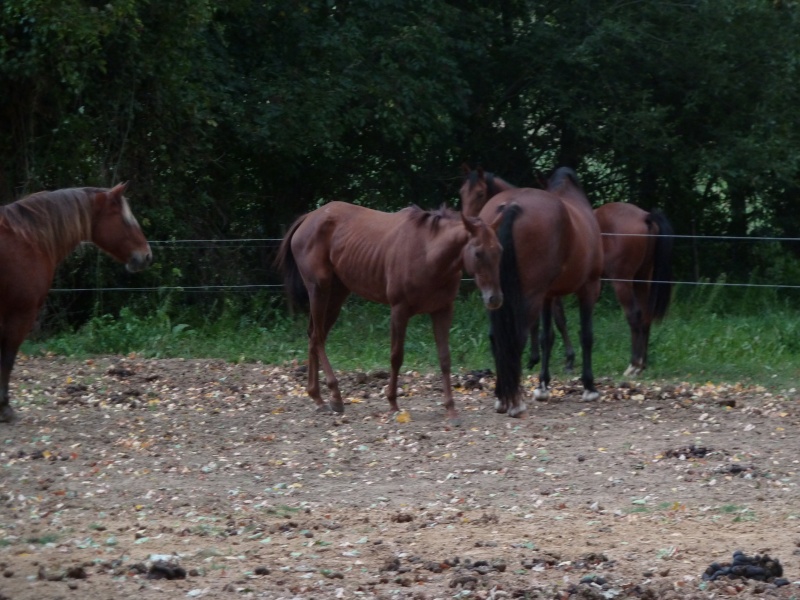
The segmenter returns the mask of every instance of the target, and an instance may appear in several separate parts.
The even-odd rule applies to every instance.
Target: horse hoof
[[[506,403],[498,399],[495,403],[495,411],[498,413],[503,414],[507,412],[508,408]]]
[[[524,418],[526,413],[527,407],[524,402],[518,406],[512,407],[508,412],[508,416],[514,418]]]
[[[550,391],[545,389],[536,388],[533,393],[535,401],[546,402],[550,399],[551,395]]]
[[[321,404],[316,407],[316,411],[315,412],[319,414],[330,414],[334,411],[333,410],[330,405],[326,404]]]
[[[344,413],[344,406],[343,402],[339,401],[340,402],[331,402],[330,406],[330,410],[335,413],[342,414]]]
[[[12,423],[16,420],[16,416],[14,412],[10,406],[6,405],[0,412],[0,423]]]
[[[461,418],[460,415],[448,415],[447,420],[448,424],[453,427],[461,427],[463,423]]]
[[[598,400],[601,396],[601,395],[598,391],[584,390],[582,400],[585,402],[594,402]]]
[[[624,372],[624,376],[629,377],[640,375],[643,369],[641,367],[630,364]]]

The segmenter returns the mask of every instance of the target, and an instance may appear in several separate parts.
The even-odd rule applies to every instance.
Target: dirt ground
[[[0,600],[79,598],[86,600],[189,598],[349,599],[520,598],[800,598],[800,495],[798,491],[800,406],[794,389],[781,394],[732,386],[599,381],[603,400],[583,404],[576,381],[555,381],[557,401],[533,404],[525,420],[494,413],[490,373],[458,373],[456,401],[465,422],[457,429],[444,423],[438,376],[408,372],[403,378],[402,414],[386,415],[385,373],[343,373],[341,383],[347,406],[343,417],[318,415],[305,393],[303,368],[202,360],[152,360],[129,356],[77,361],[20,357],[11,386],[18,422],[0,425]],[[713,562],[728,563],[736,551],[779,559],[787,585],[725,576],[705,582],[702,575]]]

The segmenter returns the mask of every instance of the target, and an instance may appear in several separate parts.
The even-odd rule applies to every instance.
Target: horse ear
[[[491,221],[490,227],[496,232],[498,231],[501,223],[503,219],[504,211],[506,204],[502,204],[498,209],[499,211],[492,222]]]
[[[465,162],[461,164],[461,170],[464,176],[468,176],[470,174],[471,170],[470,166]]]
[[[476,170],[478,175],[478,177],[480,180],[484,180],[485,179],[485,175],[484,170],[481,166],[478,166]]]
[[[461,214],[462,221],[465,227],[469,233],[473,236],[477,234],[478,226],[481,220],[477,217],[470,217],[465,215],[463,211],[459,214]]]
[[[124,195],[125,192],[128,186],[128,181],[122,182],[113,187],[110,191],[110,195]]]

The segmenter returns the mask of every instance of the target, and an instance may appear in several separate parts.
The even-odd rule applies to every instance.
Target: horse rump
[[[658,230],[655,240],[653,259],[652,281],[649,300],[651,317],[655,320],[661,320],[665,316],[669,306],[671,298],[673,276],[672,271],[672,257],[674,241],[674,231],[671,223],[663,212],[654,208],[648,215],[648,225],[651,229],[654,224]]]
[[[310,306],[310,302],[308,292],[299,270],[297,263],[291,248],[292,238],[298,228],[304,221],[308,214],[299,217],[290,227],[281,243],[274,262],[275,268],[282,273],[287,298],[291,310],[300,310],[308,313]]]

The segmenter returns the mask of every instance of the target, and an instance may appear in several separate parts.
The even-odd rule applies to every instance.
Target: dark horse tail
[[[496,396],[505,403],[512,402],[520,392],[522,369],[522,355],[529,332],[527,309],[520,281],[518,262],[513,239],[513,223],[522,212],[520,205],[512,204],[504,209],[504,215],[498,233],[498,238],[503,248],[500,269],[500,278],[504,301],[500,308],[489,312],[490,320],[490,341],[496,369]]]
[[[291,248],[291,244],[292,238],[297,229],[305,219],[307,215],[303,215],[296,220],[291,226],[282,241],[275,259],[275,266],[282,273],[286,292],[290,307],[296,309],[307,311],[309,307],[309,298],[307,289],[303,281]]]
[[[649,300],[651,314],[654,320],[660,320],[665,316],[670,303],[672,290],[672,257],[674,238],[674,230],[666,215],[658,209],[653,209],[648,216],[648,225],[651,229],[654,224],[658,229],[654,250],[652,283]]]

